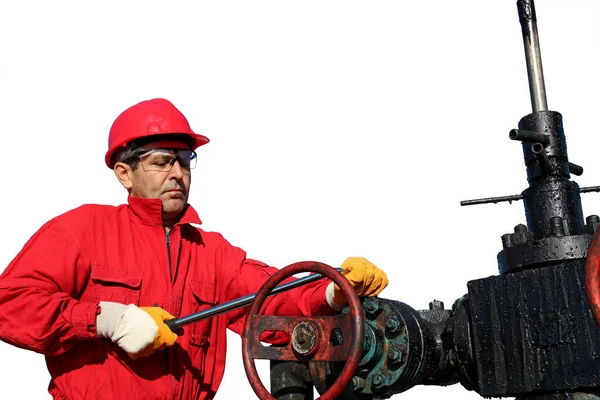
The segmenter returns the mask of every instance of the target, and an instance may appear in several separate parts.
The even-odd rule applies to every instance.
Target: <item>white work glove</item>
[[[131,355],[141,352],[144,349],[153,344],[154,339],[158,332],[158,327],[151,316],[146,312],[132,304],[128,305],[112,302],[100,302],[101,312],[96,318],[96,329],[99,336],[105,338],[109,339]]]

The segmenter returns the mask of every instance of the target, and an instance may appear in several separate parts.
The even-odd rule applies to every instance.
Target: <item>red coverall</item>
[[[206,232],[191,225],[200,223],[197,213],[189,205],[179,223],[166,235],[162,225],[162,200],[130,197],[129,204],[120,206],[84,205],[49,221],[30,239],[0,277],[0,339],[16,346],[45,354],[51,379],[49,391],[55,399],[133,399],[148,400],[183,399],[213,399],[223,377],[226,351],[226,328],[241,333],[247,308],[241,309],[187,326],[173,347],[134,361],[115,344],[97,336],[95,324],[99,301],[109,301],[142,306],[159,306],[176,316],[187,315],[257,291],[261,285],[276,269],[246,258],[245,252],[229,243],[218,233]],[[333,312],[326,302],[324,293],[328,280],[321,281],[269,298],[264,313],[270,315],[325,315]]]

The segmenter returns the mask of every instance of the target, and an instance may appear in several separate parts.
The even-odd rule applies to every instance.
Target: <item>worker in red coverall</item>
[[[128,192],[128,204],[119,206],[84,205],[50,220],[30,239],[0,277],[0,339],[13,345],[44,354],[51,377],[49,391],[54,399],[85,400],[104,399],[152,400],[177,399],[213,399],[223,377],[226,351],[226,328],[241,334],[247,307],[187,326],[179,337],[164,324],[164,320],[197,312],[230,300],[256,292],[277,269],[248,258],[243,250],[230,244],[218,233],[205,231],[191,224],[201,224],[197,212],[187,203],[192,170],[196,162],[195,150],[210,140],[193,132],[183,114],[166,99],[152,99],[132,106],[119,115],[111,127],[105,161]],[[326,279],[268,298],[264,314],[299,316],[331,314],[342,308],[346,300],[337,285]],[[360,296],[377,296],[388,283],[385,273],[363,258],[349,258],[343,263],[344,274]]]

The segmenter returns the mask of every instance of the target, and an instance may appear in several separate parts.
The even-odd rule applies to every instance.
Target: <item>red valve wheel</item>
[[[585,288],[589,304],[596,323],[600,326],[600,229],[596,229],[589,247],[586,259],[585,274]]]
[[[259,378],[254,361],[257,358],[275,360],[332,362],[345,361],[344,366],[338,378],[318,400],[334,400],[340,395],[352,378],[361,358],[363,346],[365,317],[360,301],[353,288],[344,276],[330,266],[319,262],[305,261],[292,264],[278,271],[265,282],[256,295],[246,318],[242,340],[242,352],[244,367],[251,386],[260,400],[276,400],[266,389]],[[321,274],[332,280],[341,288],[348,301],[351,314],[317,317],[279,317],[258,315],[261,307],[271,291],[286,278],[301,272],[312,272]],[[263,331],[282,331],[287,333],[291,339],[287,345],[282,347],[272,346],[267,348],[261,344],[259,338]],[[330,333],[336,329],[345,337],[340,346],[331,346],[330,341]],[[296,328],[302,336],[301,344],[293,340]],[[345,334],[351,332],[351,340],[346,340]],[[303,335],[309,330],[310,335]],[[303,347],[307,342],[309,347]]]

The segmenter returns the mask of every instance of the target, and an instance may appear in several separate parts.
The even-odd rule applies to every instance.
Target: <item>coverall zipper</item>
[[[170,231],[165,230],[166,243],[167,249],[167,253],[169,269],[170,283],[172,282],[172,264],[171,259],[170,240],[170,236],[171,230],[168,230]],[[164,353],[165,357],[166,369],[168,372],[170,369],[169,365],[170,353],[169,348],[166,348]]]
[[[172,231],[165,231],[166,239],[167,253],[169,268],[169,272],[170,280],[172,283],[172,267],[171,260],[170,241],[170,232]]]

